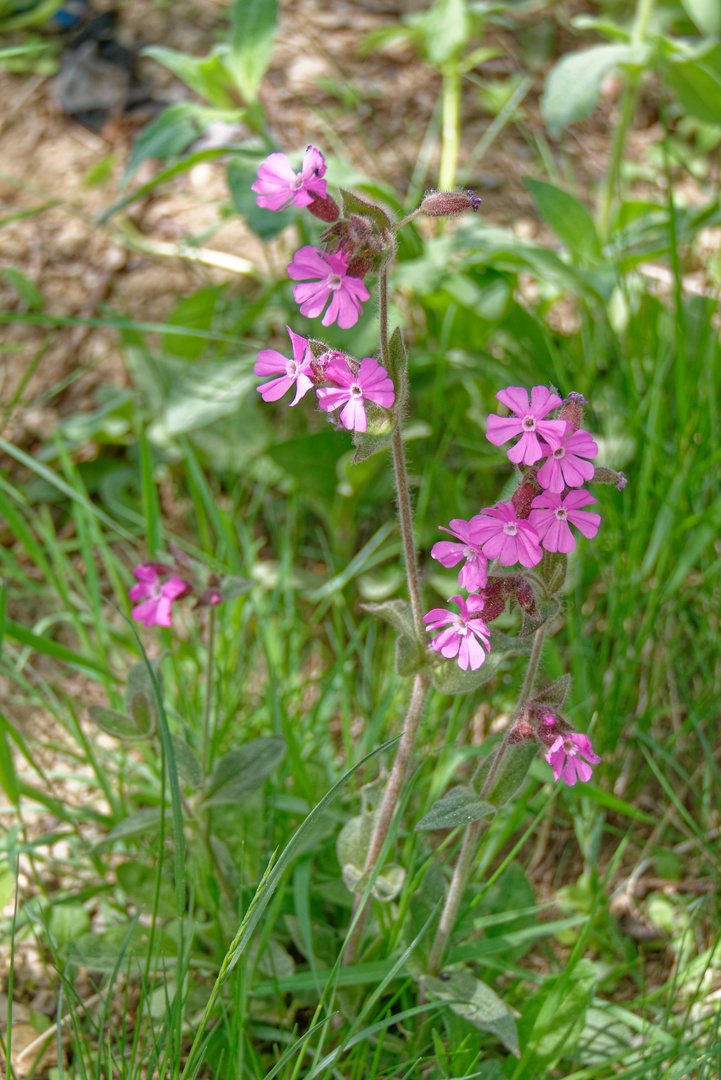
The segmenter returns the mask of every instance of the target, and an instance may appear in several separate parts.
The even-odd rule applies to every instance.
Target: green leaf
[[[566,674],[541,691],[534,695],[532,702],[539,704],[547,704],[553,706],[561,707],[563,704],[572,686],[572,675]]]
[[[571,253],[579,257],[583,261],[595,261],[601,257],[601,246],[594,222],[587,208],[573,196],[557,187],[543,181],[525,177],[524,182],[532,197],[540,215]]]
[[[146,913],[153,913],[157,883],[158,867],[134,860],[121,863],[114,868],[118,883],[128,901]],[[166,874],[162,872],[158,900],[157,914],[161,918],[172,918],[176,915],[175,905],[172,899],[172,882]]]
[[[123,186],[127,184],[143,161],[149,159],[165,160],[176,156],[186,149],[200,133],[202,128],[198,114],[198,106],[186,103],[167,107],[144,129],[134,143],[121,182]]]
[[[207,331],[211,330],[221,295],[216,287],[200,288],[189,297],[185,297],[176,303],[167,323],[172,326]],[[166,353],[188,360],[198,360],[208,348],[208,341],[202,337],[190,336],[175,332],[163,334],[163,348]]]
[[[258,165],[266,158],[259,155],[253,158],[238,155],[230,159],[227,169],[227,180],[234,208],[243,218],[248,227],[263,241],[267,241],[277,236],[286,228],[300,218],[302,212],[294,205],[282,211],[273,212],[258,206],[256,193],[251,190],[251,186],[256,179]]]
[[[453,1011],[481,1030],[490,1032],[498,1037],[506,1049],[517,1057],[520,1057],[517,1027],[513,1017],[504,1003],[491,988],[466,971],[453,971],[447,981],[427,975],[422,976],[421,981],[426,990],[436,998],[448,1001]]]
[[[146,737],[151,735],[155,732],[156,726],[155,712],[145,691],[139,689],[132,692],[130,696],[130,716],[137,728],[139,733]]]
[[[431,859],[419,887],[411,896],[408,909],[408,915],[403,925],[402,940],[404,947],[408,947],[418,936],[422,935],[406,964],[413,975],[420,976],[426,972],[428,959],[439,921],[446,892],[446,881],[441,867],[435,859]]]
[[[367,428],[366,432],[353,431],[353,443],[356,448],[352,463],[357,464],[365,460],[375,453],[386,449],[390,446],[393,433],[397,423],[397,415],[394,408],[392,413],[378,405],[368,404],[366,408],[367,418]]]
[[[539,920],[534,912],[527,910],[535,907],[536,899],[533,888],[519,863],[512,862],[497,881],[483,893],[474,908],[473,914],[475,926],[483,926],[483,916],[506,915],[514,911],[526,911],[516,918],[506,919],[501,923],[492,922],[483,928],[484,940],[494,939],[500,944],[507,937],[513,939],[514,934],[527,928],[537,926]],[[519,941],[510,940],[506,948],[493,955],[501,955],[516,963],[535,945],[536,941],[531,935]]]
[[[0,785],[11,804],[17,807],[20,791],[8,730],[9,724],[4,715],[0,712]]]
[[[203,808],[239,802],[262,786],[286,754],[286,746],[281,738],[258,738],[227,754],[219,760],[206,783],[203,804]]]
[[[111,829],[103,838],[94,845],[93,850],[98,850],[111,844],[118,840],[127,839],[138,836],[145,836],[158,830],[161,824],[161,808],[157,807],[145,808],[130,815]]]
[[[193,748],[182,737],[175,735],[171,735],[177,769],[180,776],[191,788],[196,789],[201,786],[203,778],[201,764]]]
[[[88,933],[91,925],[89,916],[82,904],[75,902],[54,904],[50,907],[47,918],[48,931],[60,948],[73,940]]]
[[[568,556],[560,552],[554,553],[545,550],[542,559],[535,571],[544,583],[549,596],[555,596],[559,594],[565,582],[568,563]]]
[[[412,676],[429,663],[432,658],[425,642],[419,642],[416,636],[410,602],[399,600],[392,600],[377,604],[372,603],[360,605],[370,613],[375,614],[395,628],[399,635],[396,644],[396,670],[400,676]]]
[[[405,414],[408,392],[408,363],[406,350],[401,329],[396,326],[389,340],[388,347],[388,372],[394,383],[395,395],[395,400],[392,408],[394,413],[401,416]]]
[[[385,232],[391,227],[391,220],[386,212],[379,206],[362,198],[351,192],[341,188],[340,191],[343,217],[351,213],[370,218],[376,224],[380,231]]]
[[[241,356],[234,360],[209,362],[201,365],[183,367],[178,372],[165,405],[162,418],[163,425],[168,435],[174,436],[196,430],[212,423],[221,417],[234,413],[257,385],[257,378],[252,371],[254,360],[250,357]]]
[[[133,718],[117,711],[103,706],[91,705],[88,709],[88,713],[95,724],[108,734],[122,741],[133,741],[145,739],[149,736],[149,731],[140,727]]]
[[[221,108],[231,108],[238,105],[232,94],[232,82],[227,66],[227,47],[217,46],[206,56],[196,57],[165,46],[150,46],[143,49],[143,54],[151,57],[172,72],[192,90],[211,104]],[[160,119],[172,110],[172,118],[166,119],[166,127],[175,122],[176,117],[180,118],[197,116],[197,105],[189,110],[183,104],[176,106],[171,106],[162,113]]]
[[[427,831],[466,825],[496,812],[495,806],[484,800],[480,800],[477,793],[469,787],[459,786],[448,792],[442,799],[437,802],[415,827],[415,831]]]
[[[150,928],[125,923],[98,934],[85,934],[72,940],[60,950],[60,956],[67,963],[87,968],[91,971],[111,974],[117,970],[134,975],[142,974],[148,964],[151,971],[164,970],[177,963],[177,943],[167,934],[155,932],[153,939],[153,952],[149,958]]]
[[[686,49],[661,57],[661,70],[665,81],[673,92],[686,112],[708,123],[718,125],[721,118],[719,104],[721,100],[721,43],[708,42],[695,49]],[[721,5],[716,9],[721,11]]]
[[[628,64],[641,67],[647,64],[651,57],[651,46],[644,44],[631,45],[623,44],[604,44],[565,55],[549,73],[541,100],[541,109],[544,121],[553,139],[558,139],[563,131],[571,124],[586,118],[598,105],[601,82],[608,73],[621,65]]]
[[[17,292],[20,300],[28,311],[40,311],[44,307],[45,301],[41,292],[35,283],[23,273],[12,267],[5,267],[2,272],[3,279]]]
[[[422,33],[424,42],[425,51],[431,64],[437,67],[441,67],[458,56],[468,42],[471,30],[471,25],[466,0],[437,0],[428,10],[419,14],[410,16],[407,21],[413,28]]]
[[[350,819],[342,828],[337,838],[336,845],[336,855],[342,868],[350,864],[362,870],[365,864],[372,838],[375,822],[375,813],[367,812]]]
[[[721,37],[721,6],[717,0],[680,0],[687,13],[701,33],[708,37]]]
[[[316,962],[316,967],[331,967],[338,955],[338,944],[336,934],[327,926],[314,922],[309,925],[312,943],[312,954]],[[284,914],[283,919],[295,947],[302,956],[310,959],[310,944],[302,933],[300,921],[296,915]]]
[[[138,692],[142,692],[151,703],[154,695],[152,683],[145,663],[141,662],[131,666],[127,674],[124,701],[127,710],[131,711],[134,695]],[[165,654],[150,661],[155,677],[158,681],[159,687],[162,695],[164,686],[161,664]]]
[[[525,1048],[523,1058],[529,1062],[529,1073],[543,1072],[546,1076],[562,1057],[572,1056],[573,1050],[585,1026],[587,1011],[594,997],[597,978],[593,963],[586,959],[580,959],[571,971],[562,972],[559,976],[547,978],[543,986],[524,1006],[521,1033]]]
[[[269,65],[273,49],[277,22],[277,0],[235,0],[232,11],[232,29],[229,52],[226,64],[234,79],[235,84],[246,101],[252,103],[257,101],[259,87]]]
[[[501,746],[497,752],[502,752],[500,763],[493,777],[490,787],[484,793],[484,799],[498,809],[505,805],[516,793],[527,777],[530,766],[538,751],[538,745],[534,742],[509,743],[505,747]]]
[[[45,636],[36,634],[20,624],[8,618],[5,622],[5,635],[43,655],[47,655],[59,661],[89,671],[95,675],[100,674],[115,680],[116,676],[102,665],[93,660],[85,658]]]
[[[338,460],[346,448],[336,432],[327,429],[316,433],[299,436],[286,441],[269,446],[267,451],[268,455],[302,486],[304,490],[329,501],[335,498],[339,481],[337,469]]]

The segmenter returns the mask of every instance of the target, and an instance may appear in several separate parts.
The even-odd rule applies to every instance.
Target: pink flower
[[[358,374],[354,375],[346,361],[337,355],[328,365],[324,373],[324,378],[340,385],[332,387],[322,387],[317,390],[320,406],[324,411],[331,412],[344,404],[340,418],[346,429],[362,432],[367,431],[367,419],[364,402],[367,400],[389,409],[395,400],[393,383],[386,370],[372,358],[363,358]]]
[[[517,562],[527,567],[535,566],[540,561],[543,554],[539,545],[539,538],[533,526],[529,521],[517,518],[513,503],[499,503],[494,507],[485,509],[473,519],[475,541],[481,545],[483,553],[489,560],[498,558],[502,566],[509,566]]]
[[[444,627],[431,643],[432,648],[447,658],[458,656],[458,664],[462,670],[477,670],[484,663],[486,652],[490,652],[490,633],[484,621],[476,616],[483,610],[484,602],[482,596],[470,595],[466,601],[459,595],[449,599],[458,605],[460,614],[438,608],[430,610],[423,618],[428,632]]]
[[[330,298],[330,304],[322,321],[322,326],[328,326],[337,320],[339,326],[344,329],[354,326],[362,312],[361,301],[369,300],[369,291],[360,279],[347,274],[348,255],[343,252],[331,254],[310,246],[305,246],[296,252],[293,261],[288,267],[289,276],[294,280],[319,279],[295,286],[293,292],[296,302],[300,304],[300,313],[310,318],[319,316]]]
[[[583,782],[587,782],[592,776],[592,766],[600,763],[601,759],[593,750],[591,742],[587,735],[580,733],[570,733],[564,736],[560,734],[553,743],[545,756],[546,761],[552,766],[555,780],[563,779],[568,786],[574,786],[579,778]]]
[[[188,591],[188,584],[175,575],[162,584],[156,569],[152,565],[142,564],[134,569],[134,575],[139,582],[130,589],[129,596],[134,603],[147,597],[144,601],[132,610],[132,616],[135,621],[143,622],[145,626],[149,628],[156,624],[165,627],[171,626],[171,606],[173,601]]]
[[[502,418],[494,414],[488,416],[486,437],[495,445],[501,445],[516,435],[521,435],[521,439],[507,452],[511,462],[532,465],[544,455],[537,435],[544,436],[554,447],[562,440],[566,430],[566,422],[561,420],[543,420],[548,413],[562,404],[562,399],[543,386],[532,387],[530,407],[527,392],[523,387],[510,387],[497,393],[496,398],[513,412],[514,416]]]
[[[545,489],[555,493],[561,493],[565,487],[581,487],[583,483],[592,479],[594,474],[594,467],[588,459],[592,459],[598,454],[598,446],[589,433],[581,429],[573,431],[569,424],[569,430],[563,441],[555,449],[545,443],[541,443],[542,452],[549,456],[538,471],[537,478],[539,484]]]
[[[534,498],[529,518],[530,523],[536,531],[543,546],[549,552],[569,553],[575,549],[576,541],[570,530],[569,521],[587,538],[592,538],[597,534],[601,519],[599,514],[585,511],[579,508],[587,505],[594,504],[598,501],[585,490],[575,490],[569,492],[563,500],[560,494],[546,491]]]
[[[439,527],[442,531],[446,531],[457,538],[460,543],[442,541],[435,544],[431,550],[431,556],[447,568],[457,565],[462,559],[466,559],[459,574],[459,585],[471,593],[486,586],[488,575],[488,559],[482,552],[476,540],[473,525],[475,518],[468,522],[462,519],[452,519],[450,523],[451,528]]]
[[[291,205],[305,207],[312,203],[315,196],[325,199],[327,191],[327,182],[322,178],[326,170],[325,158],[318,149],[309,145],[305,153],[300,173],[296,174],[291,167],[287,157],[281,153],[273,153],[258,168],[258,178],[250,188],[258,195],[257,206],[274,211],[279,211]]]
[[[293,349],[293,359],[289,360],[277,351],[268,349],[258,353],[257,361],[254,367],[254,373],[259,376],[281,375],[256,388],[265,401],[276,401],[295,383],[296,393],[291,405],[295,405],[314,384],[311,364],[312,358],[307,339],[296,334],[287,326]]]

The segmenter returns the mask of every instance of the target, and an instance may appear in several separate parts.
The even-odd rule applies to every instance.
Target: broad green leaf
[[[390,446],[393,433],[397,423],[397,414],[376,405],[370,404],[366,406],[367,422],[367,428],[365,432],[353,431],[353,443],[355,447],[355,453],[351,463],[358,464],[378,452],[385,450]]]
[[[555,553],[544,551],[543,558],[535,569],[535,571],[544,583],[550,596],[555,596],[559,594],[565,582],[568,563],[568,556],[562,552]]]
[[[132,665],[127,674],[124,696],[125,708],[130,712],[135,692],[143,692],[147,699],[152,703],[154,694],[152,683],[145,662]],[[164,686],[162,671],[162,661],[165,654],[161,655],[150,662],[162,695]]]
[[[277,0],[234,0],[232,11],[232,29],[229,52],[226,60],[226,64],[234,79],[235,84],[246,101],[252,103],[257,101],[259,87],[269,65],[273,49],[277,20]]]
[[[134,142],[122,180],[123,185],[127,184],[143,161],[150,159],[166,160],[181,154],[200,133],[202,128],[198,113],[198,106],[188,103],[184,103],[167,107],[145,128]]]
[[[395,401],[392,408],[395,414],[404,416],[408,392],[408,363],[406,350],[401,329],[397,326],[391,335],[388,345],[388,372],[394,383],[395,395]]]
[[[525,177],[524,182],[530,193],[540,215],[555,233],[570,252],[584,260],[593,261],[601,258],[601,246],[594,222],[587,208],[573,196],[559,188],[543,181]]]
[[[259,938],[252,942],[248,950],[248,959],[250,970],[255,969],[257,975],[262,976],[266,979],[276,979],[289,978],[295,973],[295,963],[290,955],[276,939],[271,937],[268,941],[259,959],[258,955],[261,943]]]
[[[376,204],[366,200],[360,196],[347,190],[340,188],[342,207],[344,217],[351,213],[370,218],[382,233],[391,227],[391,220],[385,210]]]
[[[466,0],[436,0],[427,11],[410,16],[407,22],[423,35],[425,51],[431,64],[440,67],[457,57],[468,42],[471,31],[471,24]]]
[[[177,943],[168,934],[155,932],[153,939],[153,950],[149,959],[150,929],[136,925],[132,930],[127,924],[113,927],[102,933],[89,933],[75,938],[60,950],[60,956],[67,963],[87,968],[91,971],[111,974],[117,970],[129,974],[140,975],[149,965],[149,971],[164,970],[177,964]]]
[[[116,866],[115,871],[118,883],[128,901],[146,913],[152,913],[154,906],[158,872],[158,867],[135,860],[123,862]],[[176,913],[175,905],[172,899],[172,881],[163,873],[160,885],[157,912],[160,918],[173,918]]]
[[[644,44],[604,44],[565,55],[549,73],[541,100],[541,112],[552,138],[558,139],[567,126],[587,117],[598,105],[601,82],[610,71],[622,65],[644,66],[651,59],[651,46]]]
[[[696,49],[680,50],[669,55],[662,55],[661,66],[663,78],[680,102],[685,112],[705,122],[718,125],[721,119],[721,44],[717,42],[708,42]],[[721,3],[716,10],[721,12]]]
[[[155,711],[145,691],[139,689],[134,691],[130,696],[130,716],[136,727],[139,733],[148,736],[154,733],[156,727],[155,716]]]
[[[521,1025],[521,1034],[524,1047],[524,1059],[528,1062],[531,1074],[548,1075],[562,1057],[570,1057],[585,1026],[587,1011],[594,997],[597,978],[593,962],[581,958],[570,972],[566,971],[557,976],[548,977],[539,991],[525,1003]]]
[[[200,288],[188,297],[184,297],[175,305],[167,322],[174,327],[190,328],[207,331],[211,330],[221,294],[216,287]],[[184,335],[176,333],[163,334],[163,348],[166,353],[188,360],[198,360],[208,348],[208,341],[200,337]]]
[[[58,946],[67,945],[70,941],[88,933],[91,925],[89,916],[82,904],[75,902],[54,904],[49,909],[47,919],[48,931]]]
[[[202,770],[200,762],[194,750],[181,736],[171,735],[176,764],[179,775],[191,788],[196,789],[202,785]]]
[[[338,835],[336,843],[336,854],[341,867],[351,864],[360,869],[364,867],[369,850],[375,824],[375,813],[367,812],[350,819],[343,827]]]
[[[286,754],[286,746],[281,738],[258,738],[247,743],[238,749],[230,752],[220,759],[206,783],[203,804],[204,808],[239,802],[262,786]]]
[[[141,729],[133,718],[117,711],[103,706],[91,705],[88,709],[88,713],[95,724],[108,734],[122,741],[131,741],[144,739],[148,737],[149,733],[148,729]]]
[[[335,498],[339,481],[337,469],[338,460],[346,448],[336,432],[329,430],[323,430],[313,434],[306,434],[269,446],[267,451],[268,455],[302,486],[305,491],[329,501]]]
[[[562,706],[572,686],[572,676],[567,674],[562,677],[534,695],[532,703],[543,704],[560,707]]]
[[[503,751],[500,762],[489,787],[484,793],[484,799],[498,809],[505,805],[516,793],[527,777],[530,766],[538,751],[538,745],[533,741],[520,743],[509,743],[505,747],[501,746],[497,752]]]
[[[207,362],[201,365],[189,365],[179,370],[164,407],[162,419],[164,428],[171,437],[200,429],[224,416],[234,413],[247,397],[254,391],[258,381],[252,370],[254,359],[250,357],[240,356],[235,360]]]
[[[439,921],[446,892],[446,881],[441,867],[435,859],[430,859],[423,878],[417,890],[411,895],[407,915],[402,932],[402,944],[407,947],[422,934],[406,964],[413,975],[420,976],[426,972],[428,959]]]
[[[143,49],[143,54],[151,57],[172,72],[192,90],[211,104],[221,108],[231,108],[238,105],[232,94],[232,82],[226,64],[228,50],[217,46],[208,56],[196,57],[165,46],[150,46]],[[193,116],[191,112],[182,113],[183,105],[167,108],[159,119],[172,109],[176,110],[174,116]]]
[[[95,844],[93,850],[98,850],[111,844],[118,840],[141,836],[145,837],[155,832],[160,828],[161,820],[161,807],[152,807],[140,810],[130,815],[111,829],[106,836]]]
[[[313,922],[310,926],[313,956],[317,967],[330,967],[336,960],[338,953],[338,943],[337,936],[330,927]],[[308,944],[301,931],[300,922],[296,915],[284,914],[283,920],[291,936],[293,944],[300,954],[310,960]]]
[[[494,939],[499,945],[499,953],[516,963],[533,947],[537,939],[529,936],[520,940],[512,940],[518,932],[538,925],[538,917],[532,909],[536,903],[534,890],[519,863],[512,862],[497,881],[481,895],[473,910],[475,925],[483,926],[483,916],[508,915],[514,911],[525,912],[516,918],[509,918],[500,923],[492,922],[483,928],[484,940]],[[510,939],[506,947],[501,950],[500,946],[506,938]]]
[[[452,828],[465,825],[495,813],[497,809],[487,801],[480,800],[477,793],[468,787],[459,786],[448,792],[442,799],[437,802],[415,827],[415,831],[428,831],[437,829]]]
[[[701,33],[708,37],[721,37],[721,5],[718,0],[681,0],[687,13]]]
[[[426,990],[436,998],[448,1001],[453,1011],[481,1030],[490,1032],[498,1037],[508,1051],[520,1058],[517,1027],[513,1017],[504,1003],[491,988],[466,971],[452,971],[447,982],[429,975],[422,976],[421,981]]]
[[[432,657],[425,643],[419,642],[416,636],[410,603],[403,600],[391,600],[378,604],[362,604],[363,609],[376,615],[393,626],[399,635],[396,641],[396,670],[400,676],[412,676],[428,664]]]

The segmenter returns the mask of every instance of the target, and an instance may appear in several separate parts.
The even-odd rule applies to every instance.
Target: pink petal
[[[295,253],[293,260],[287,267],[288,274],[294,280],[301,280],[309,278],[327,278],[329,274],[329,267],[330,257],[326,256],[324,252],[310,245],[306,245]]]
[[[362,399],[350,398],[339,416],[346,429],[364,432],[367,430],[367,418]]]
[[[490,414],[487,419],[487,425],[486,438],[497,447],[510,439],[523,431],[521,421],[514,417],[502,418],[494,414]]]
[[[557,395],[552,393],[544,386],[537,386],[532,388],[531,395],[531,413],[537,420],[543,417],[553,409],[562,405],[562,399]]]
[[[349,398],[348,390],[332,387],[322,387],[317,389],[317,393],[320,406],[324,411],[331,412],[345,403]]]
[[[488,576],[488,560],[479,554],[469,557],[460,572],[459,577],[459,582],[460,586],[470,592],[479,588],[483,588],[487,584]]]
[[[323,282],[295,286],[293,291],[294,299],[300,306],[300,314],[313,319],[322,313],[331,291]]]
[[[500,391],[495,395],[498,400],[512,411],[518,416],[522,418],[530,413],[529,400],[527,390],[521,387],[509,387]]]
[[[576,756],[575,763],[576,761],[576,770],[578,777],[582,782],[586,782],[591,779],[593,771],[591,766]]]
[[[453,567],[466,556],[466,546],[463,544],[457,544],[450,542],[442,541],[436,543],[432,548],[430,553],[432,558],[438,561],[447,568]],[[467,588],[463,584],[462,587]]]
[[[568,519],[582,534],[585,538],[592,538],[596,536],[600,525],[601,519],[600,515],[595,513],[578,510],[572,510],[568,512]]]
[[[285,326],[292,344],[293,356],[295,363],[299,366],[303,363],[304,359],[309,351],[308,339],[305,338],[293,332],[289,326]]]
[[[508,459],[517,464],[522,462],[527,465],[533,465],[537,461],[544,456],[537,436],[535,432],[526,431],[515,445],[507,451]]]
[[[314,385],[313,379],[302,371],[298,373],[296,381],[296,393],[291,405],[292,406],[296,405],[302,398]]]
[[[561,463],[556,459],[550,457],[544,463],[538,471],[537,476],[538,483],[545,489],[558,493],[562,492],[565,486],[563,472],[562,474]]]
[[[292,376],[285,375],[285,376],[272,380],[255,388],[261,395],[264,401],[275,401],[282,397],[293,384],[294,380]]]
[[[258,353],[256,362],[254,366],[254,374],[262,377],[275,374],[286,374],[288,362],[287,358],[275,350],[267,349]]]
[[[164,596],[158,601],[157,610],[155,617],[156,624],[163,627],[171,627],[171,600]]]
[[[141,622],[148,628],[152,627],[156,621],[156,616],[159,600],[152,598],[145,601],[131,611],[133,620]]]
[[[169,581],[162,585],[162,595],[171,602],[187,590],[186,583],[175,574]]]
[[[151,583],[158,581],[158,575],[157,571],[154,567],[143,564],[139,564],[133,571],[135,577],[140,581]]]
[[[152,595],[152,585],[144,580],[135,584],[129,591],[129,596],[132,601],[136,602],[147,596]]]

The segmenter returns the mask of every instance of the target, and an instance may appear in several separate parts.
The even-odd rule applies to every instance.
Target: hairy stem
[[[215,635],[215,610],[212,605],[209,610],[208,635],[208,650],[206,676],[206,689],[203,716],[202,745],[202,772],[204,779],[208,773],[210,762],[210,720],[212,705],[212,699]]]
[[[468,825],[441,916],[429,959],[428,969],[430,974],[437,975],[449,940],[455,924],[463,894],[469,879],[483,822],[479,820]],[[536,632],[523,685],[519,697],[517,705],[503,741],[497,752],[480,794],[481,799],[488,792],[509,742],[509,734],[515,720],[531,696],[540,663],[547,625],[543,623]]]
[[[389,830],[407,778],[417,735],[429,686],[429,681],[425,673],[421,672],[415,676],[409,706],[405,719],[403,733],[389,781],[386,787],[382,804],[378,812],[374,831],[364,867],[364,873],[372,873],[374,869]],[[354,961],[367,913],[367,906],[358,919],[353,933],[349,939],[344,957],[344,964],[349,964]],[[354,913],[360,902],[360,895],[356,895]]]

